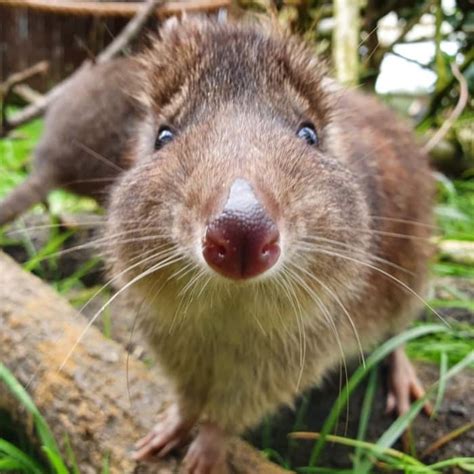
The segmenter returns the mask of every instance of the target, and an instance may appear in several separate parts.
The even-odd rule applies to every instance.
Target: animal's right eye
[[[155,144],[155,150],[159,150],[160,149],[169,142],[173,140],[174,136],[174,133],[170,128],[166,126],[162,126],[159,130],[156,137]]]

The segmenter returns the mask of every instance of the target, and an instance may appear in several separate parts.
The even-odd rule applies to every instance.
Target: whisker
[[[23,227],[20,229],[8,229],[7,234],[14,234],[21,233],[27,231],[31,231],[48,229],[65,227],[65,223],[54,223],[52,224],[43,224],[32,226]],[[78,222],[74,222],[71,226],[72,228],[81,227],[95,227],[107,225],[110,221],[105,216],[103,220],[84,221]],[[143,220],[137,219],[135,220],[127,220],[121,221],[122,225],[131,224],[143,224]],[[142,230],[155,229],[162,230],[162,226],[147,226]],[[129,231],[137,231],[137,229],[132,229]]]
[[[415,225],[422,227],[424,227],[430,229],[438,230],[442,230],[442,228],[436,225],[418,221],[416,220],[399,218],[383,216],[371,215],[369,217],[376,220],[381,220],[406,224]]]
[[[81,149],[92,157],[121,173],[125,171],[125,169],[119,166],[111,160],[107,158],[81,142],[76,139],[73,139],[72,142]]]
[[[86,326],[73,345],[65,358],[59,367],[58,372],[62,370],[76,348],[95,321],[106,308],[121,294],[133,285],[147,276],[167,266],[183,259],[184,256],[175,257],[171,256],[148,269],[137,276],[125,285],[106,302],[94,315],[89,321]]]
[[[189,308],[191,305],[198,287],[198,282],[203,278],[206,273],[205,269],[200,269],[181,292],[182,296],[181,295],[180,303],[175,311],[175,315],[174,320],[176,320],[179,310],[182,306],[187,301],[182,312],[182,317],[178,321],[178,326],[185,323],[188,313]],[[212,278],[210,275],[209,280]]]
[[[321,242],[325,242],[333,244],[342,247],[346,248],[362,256],[367,256],[370,260],[374,260],[381,263],[386,264],[386,265],[397,269],[410,275],[414,275],[413,272],[391,261],[375,255],[371,254],[356,247],[336,240],[330,239],[325,238],[317,236],[307,236],[301,241],[307,241],[311,243],[311,241]],[[338,250],[337,248],[331,250]]]
[[[296,389],[298,391],[302,379],[306,357],[306,353],[307,349],[306,344],[306,335],[304,329],[303,311],[293,287],[290,282],[294,281],[291,276],[291,272],[288,267],[284,266],[283,265],[282,274],[284,278],[281,282],[286,282],[286,286],[290,301],[293,302],[298,330],[300,350],[300,369],[297,380]]]
[[[367,267],[376,271],[382,274],[396,283],[402,287],[407,291],[414,296],[436,315],[446,326],[451,327],[448,321],[444,318],[423,298],[415,291],[402,281],[389,273],[380,268],[368,263],[349,256],[330,251],[326,249],[322,248],[313,248],[311,249],[321,253],[332,256],[337,257],[351,261]]]
[[[314,275],[304,268],[298,268],[298,270],[303,272],[310,278],[312,279],[330,294],[341,308],[346,316],[349,322],[353,332],[356,339],[359,352],[360,360],[365,368],[365,359],[364,355],[361,341],[357,329],[353,320],[348,311],[338,296],[336,292],[323,282]]]
[[[137,267],[152,260],[159,258],[168,257],[167,252],[171,252],[176,250],[174,248],[165,250],[160,252],[156,252],[160,247],[149,250],[137,256],[130,259],[130,262],[140,259],[137,263],[129,266],[125,269],[121,271],[112,278],[110,279],[93,294],[89,299],[79,310],[81,314],[87,306],[103,291],[122,276]],[[145,258],[142,257],[149,255],[152,253],[152,255]]]
[[[86,249],[91,248],[96,248],[100,249],[101,245],[109,242],[110,240],[116,238],[113,236],[98,239],[64,249],[44,255],[40,257],[34,257],[35,262],[41,262],[53,258],[61,257],[77,251]],[[154,235],[152,236],[135,237],[131,239],[119,240],[114,240],[109,244],[111,247],[120,244],[133,243],[143,241],[151,241],[160,239],[160,236]],[[107,249],[103,249],[102,252],[105,256]]]
[[[429,237],[423,237],[412,234],[405,234],[393,232],[385,231],[381,231],[376,229],[366,228],[358,228],[346,226],[332,227],[323,226],[317,227],[313,230],[338,231],[355,231],[363,233],[373,234],[385,236],[389,237],[410,239],[419,240],[426,242],[430,242],[432,239]]]
[[[335,337],[338,346],[342,361],[345,378],[345,383],[347,388],[349,378],[347,364],[342,344],[337,328],[331,315],[329,311],[324,303],[321,299],[307,284],[297,273],[289,269],[288,269],[292,277],[299,283],[300,287],[304,289],[317,305],[331,328]],[[346,420],[350,419],[349,418],[349,398],[347,398],[346,405]]]

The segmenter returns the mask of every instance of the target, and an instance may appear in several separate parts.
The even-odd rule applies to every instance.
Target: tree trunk
[[[335,0],[334,5],[334,12],[335,26],[333,34],[333,57],[337,80],[347,86],[353,86],[357,84],[359,75],[358,66],[359,30],[359,2],[352,0]]]
[[[94,327],[90,328],[60,371],[59,369],[87,325],[87,320],[71,307],[50,288],[34,276],[24,271],[11,259],[0,251],[0,361],[10,369],[21,384],[25,386],[51,428],[58,442],[62,443],[67,435],[79,465],[81,474],[99,473],[105,456],[110,456],[110,473],[171,473],[179,471],[179,459],[171,458],[152,465],[136,464],[129,456],[134,442],[153,426],[157,414],[165,402],[168,394],[166,381],[133,357],[129,356],[127,372],[127,352],[117,343],[107,339]],[[242,441],[234,440],[230,450],[229,462],[232,473],[261,473],[276,474],[284,472],[263,459],[258,452]],[[5,409],[27,429],[32,422],[26,418],[24,410],[12,396],[7,388],[0,383],[0,409]]]

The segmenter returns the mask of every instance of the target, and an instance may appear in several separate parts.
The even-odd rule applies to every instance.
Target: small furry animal
[[[48,109],[44,120],[44,132],[34,152],[33,169],[29,177],[0,202],[0,226],[14,219],[33,205],[44,200],[52,189],[62,187],[80,194],[93,197],[104,203],[108,194],[107,189],[121,171],[130,167],[126,147],[134,132],[141,108],[138,102],[132,96],[132,92],[140,85],[137,71],[133,68],[134,60],[122,58],[101,64],[93,65],[79,72],[69,83]]]
[[[283,404],[291,404],[298,394],[319,382],[344,359],[356,356],[404,327],[418,312],[426,277],[433,186],[426,156],[419,150],[408,127],[376,100],[356,91],[344,90],[328,79],[325,68],[301,40],[265,25],[223,23],[199,18],[188,18],[165,25],[151,47],[136,60],[143,78],[141,102],[147,113],[137,129],[131,169],[121,175],[112,189],[105,236],[112,245],[111,273],[140,305],[139,317],[142,331],[173,386],[176,400],[153,431],[136,444],[136,460],[164,456],[183,442],[196,422],[199,430],[184,460],[190,474],[225,473],[226,436],[243,432]],[[411,394],[419,395],[422,390],[401,349],[392,358],[393,375],[389,407],[406,411]]]

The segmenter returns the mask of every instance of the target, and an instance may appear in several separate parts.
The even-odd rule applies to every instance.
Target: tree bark
[[[153,426],[157,414],[168,398],[167,381],[130,355],[127,369],[127,352],[117,343],[107,339],[94,327],[90,328],[61,370],[62,364],[87,324],[87,320],[70,306],[50,288],[36,277],[24,271],[9,257],[0,252],[0,361],[10,369],[21,384],[25,386],[54,433],[58,443],[63,443],[66,433],[76,457],[82,474],[99,472],[104,459],[108,454],[112,473],[168,473],[179,472],[179,456],[150,465],[136,463],[129,457],[133,443]],[[242,441],[233,440],[229,457],[230,470],[234,473],[275,474],[286,472],[263,459],[258,452]],[[26,428],[31,424],[22,408],[11,395],[8,389],[0,383],[0,409],[5,409]]]
[[[353,86],[358,83],[359,71],[358,57],[359,39],[359,2],[352,0],[335,0],[334,5],[334,11],[335,27],[333,33],[333,57],[337,80],[347,86]]]

